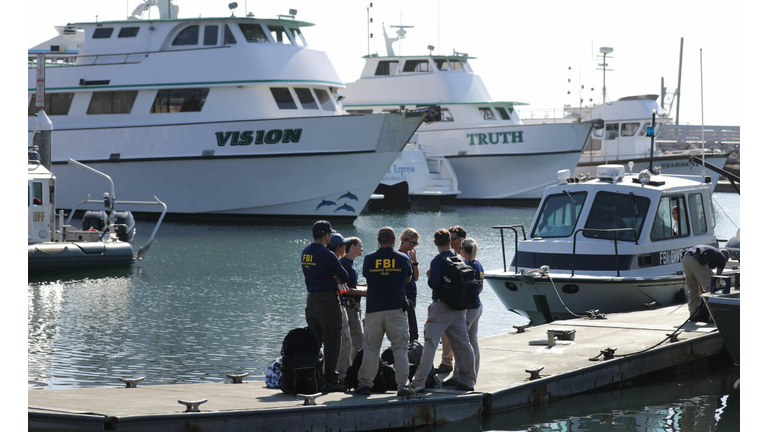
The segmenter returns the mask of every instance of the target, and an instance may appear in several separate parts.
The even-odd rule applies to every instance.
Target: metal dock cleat
[[[680,333],[679,332],[675,332],[673,333],[665,335],[669,337],[670,344],[671,343],[678,342]]]
[[[543,366],[535,369],[526,369],[525,372],[530,374],[529,380],[533,380],[541,378],[540,372],[545,368]]]
[[[140,377],[138,378],[134,378],[130,379],[124,378],[119,378],[117,379],[126,384],[125,388],[135,388],[137,387],[137,383],[145,379],[145,377]]]
[[[316,405],[318,404],[315,401],[316,398],[322,395],[322,391],[318,393],[312,394],[297,394],[296,396],[304,400],[303,406]]]
[[[655,309],[658,307],[659,307],[659,303],[656,301],[651,301],[653,302],[643,303],[643,305],[646,310]]]
[[[243,383],[243,378],[248,376],[250,374],[248,373],[244,373],[242,374],[228,374],[225,376],[231,379],[232,379],[232,383],[235,384],[239,384]]]
[[[601,350],[601,353],[606,361],[614,358],[614,355],[617,349],[618,348],[607,348],[603,350]]]
[[[530,321],[528,324],[516,326],[512,326],[518,331],[515,333],[524,333],[526,328],[530,326]]]
[[[199,408],[199,404],[200,405],[207,402],[209,400],[205,399],[201,399],[203,400],[193,401],[188,401],[178,400],[178,403],[186,406],[186,410],[183,412],[200,412]]]
[[[606,315],[604,313],[600,313],[598,309],[592,309],[594,310],[589,310],[585,312],[587,314],[587,318],[590,319],[606,319]]]

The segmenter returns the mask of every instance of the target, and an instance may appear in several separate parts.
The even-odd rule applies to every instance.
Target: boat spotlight
[[[650,182],[650,177],[651,179],[650,172],[646,169],[644,170],[643,170],[638,174],[638,178],[639,180],[642,184],[646,184]]]
[[[232,2],[228,4],[229,9],[232,11],[232,15],[234,18],[234,11],[238,6],[237,2]]]

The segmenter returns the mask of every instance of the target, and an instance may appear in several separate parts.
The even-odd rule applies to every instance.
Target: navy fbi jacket
[[[428,284],[433,291],[432,294],[432,300],[440,300],[439,289],[445,284],[444,277],[448,270],[447,265],[443,262],[439,256],[443,255],[447,257],[452,257],[457,255],[451,250],[441,252],[430,262],[430,275],[428,279]]]
[[[366,313],[384,311],[404,308],[407,304],[405,292],[405,283],[412,274],[412,269],[410,261],[406,255],[389,247],[383,247],[365,256],[363,264],[363,275],[367,280],[368,284],[366,302]]]
[[[337,256],[323,245],[313,243],[303,249],[302,256],[302,270],[304,275],[306,287],[308,292],[338,292],[336,283],[333,277],[335,275],[339,278],[341,282],[348,282],[348,275],[345,269],[341,265]]]

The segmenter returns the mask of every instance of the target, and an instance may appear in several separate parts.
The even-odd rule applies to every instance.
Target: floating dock
[[[723,353],[723,342],[714,324],[686,322],[688,315],[687,305],[683,304],[653,310],[605,315],[605,319],[574,319],[526,328],[523,333],[514,332],[480,339],[481,365],[474,393],[435,388],[408,400],[395,396],[396,391],[366,397],[347,393],[330,393],[317,397],[315,405],[305,406],[303,400],[266,387],[263,380],[245,380],[241,383],[227,383],[224,377],[233,371],[222,371],[222,383],[155,385],[139,383],[135,389],[121,384],[110,387],[42,390],[28,390],[28,428],[76,428],[84,430],[169,431],[205,430],[228,431],[369,430],[426,426],[479,418],[503,411],[563,398],[629,380],[640,376]],[[198,412],[185,412],[188,407],[179,401],[201,402]],[[434,363],[441,361],[438,353]],[[549,338],[554,334],[561,339]]]

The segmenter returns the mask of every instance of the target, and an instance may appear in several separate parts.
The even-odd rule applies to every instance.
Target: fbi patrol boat
[[[415,163],[412,170],[399,172],[393,167],[385,184],[406,181],[412,198],[425,189],[418,182],[430,174],[445,181],[444,189],[459,200],[516,200],[539,199],[545,188],[554,182],[547,173],[563,169],[574,169],[583,150],[593,124],[589,122],[564,124],[522,125],[515,108],[525,103],[506,101],[493,101],[480,76],[475,74],[468,61],[474,58],[458,52],[448,55],[399,56],[394,54],[392,43],[404,37],[406,26],[391,26],[399,28],[397,37],[390,38],[383,28],[387,52],[387,56],[365,55],[365,64],[359,79],[340,90],[346,112],[364,114],[396,111],[404,107],[414,107],[439,104],[442,112],[441,121],[423,123],[418,130],[418,143],[413,147],[423,153],[429,167],[428,174]]]
[[[313,24],[295,19],[295,13],[274,18],[239,17],[203,18],[179,18],[178,8],[169,1],[145,1],[127,20],[73,23],[57,28],[59,35],[29,50],[29,130],[32,134],[36,102],[36,87],[44,75],[45,110],[57,126],[53,133],[53,167],[61,193],[57,198],[60,208],[73,208],[81,192],[98,193],[94,186],[67,164],[68,157],[83,161],[97,169],[108,170],[115,182],[124,186],[123,196],[133,197],[148,189],[166,198],[170,214],[219,218],[232,215],[274,219],[299,218],[355,219],[393,162],[426,115],[422,112],[398,112],[371,116],[345,115],[337,102],[339,88],[344,86],[325,52],[309,48],[303,30]],[[356,180],[352,187],[338,180],[338,171],[330,168],[337,167]],[[43,73],[36,67],[44,61],[37,55],[45,55]]]
[[[109,183],[109,192],[104,193],[102,200],[91,199],[89,195],[74,207],[88,206],[94,204],[102,205],[105,210],[88,210],[83,214],[81,229],[70,224],[75,211],[71,212],[65,222],[63,210],[55,214],[57,194],[61,191],[56,178],[42,163],[38,154],[31,151],[28,158],[28,272],[71,270],[88,270],[110,267],[129,267],[138,259],[142,259],[150,247],[165,214],[166,206],[156,196],[154,201],[136,202],[115,200],[114,184],[109,176],[70,158],[68,164],[74,168],[86,171],[106,179]],[[129,205],[156,206],[160,208],[160,215],[147,243],[134,253],[132,244],[136,230],[133,216],[130,211],[118,210],[117,206]],[[93,177],[84,175],[88,178],[93,182]]]
[[[686,249],[699,244],[719,245],[714,233],[715,219],[711,198],[712,190],[709,177],[690,175],[654,175],[646,169],[637,174],[627,174],[622,165],[602,165],[597,168],[597,178],[573,178],[568,170],[558,172],[559,184],[547,188],[534,217],[528,236],[523,225],[493,227],[501,230],[503,254],[505,229],[514,234],[516,250],[511,266],[507,268],[504,254],[504,269],[485,272],[485,280],[499,297],[507,309],[526,315],[535,323],[615,312],[637,310],[657,305],[664,306],[684,301],[684,276],[681,261]]]

